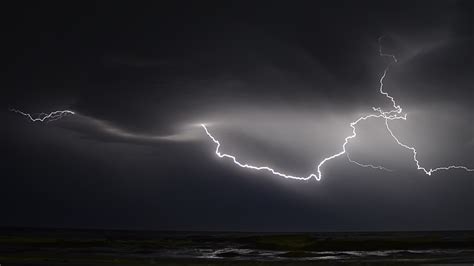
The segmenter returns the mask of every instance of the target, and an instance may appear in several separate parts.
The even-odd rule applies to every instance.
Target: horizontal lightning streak
[[[75,112],[68,110],[64,110],[54,111],[48,114],[44,113],[40,113],[37,117],[33,117],[31,114],[15,109],[10,109],[10,111],[21,114],[22,115],[28,118],[33,122],[49,122],[57,120],[65,116],[69,115],[73,115],[76,113]]]
[[[370,168],[382,170],[391,172],[392,170],[382,166],[378,166],[369,164],[365,164],[352,160],[348,153],[346,153],[347,158],[349,161],[350,162],[355,164],[361,167],[368,168]]]
[[[306,177],[295,176],[279,172],[268,166],[256,166],[245,163],[239,162],[235,156],[220,152],[220,148],[221,144],[209,131],[205,124],[201,124],[201,126],[205,131],[209,138],[216,144],[216,148],[215,153],[218,157],[231,159],[235,164],[243,168],[247,168],[255,170],[262,170],[270,172],[275,175],[286,178],[300,180],[308,180],[314,177],[319,182],[322,176],[321,167],[328,161],[338,157],[346,153],[346,146],[349,142],[349,140],[354,138],[357,136],[356,131],[356,125],[360,122],[372,118],[384,118],[383,114],[369,114],[371,115],[364,116],[349,124],[351,125],[352,131],[352,135],[346,137],[344,142],[342,146],[342,151],[325,158],[318,164],[316,173],[312,173]],[[367,165],[361,164],[353,160],[349,159],[350,162],[363,167],[367,167],[384,170],[392,171],[382,166]],[[400,119],[399,117],[387,118],[390,119]]]
[[[209,132],[206,126],[207,125],[201,124],[206,133],[212,141],[216,144],[216,148],[215,152],[218,157],[231,159],[235,164],[243,168],[247,168],[255,170],[261,170],[268,171],[275,175],[287,178],[299,180],[307,180],[313,177],[313,176],[317,178],[318,177],[313,174],[312,174],[307,177],[301,177],[284,174],[280,172],[276,171],[271,168],[267,166],[253,166],[246,163],[242,163],[238,161],[237,161],[236,157],[228,154],[222,153],[219,150],[221,145],[219,141]]]

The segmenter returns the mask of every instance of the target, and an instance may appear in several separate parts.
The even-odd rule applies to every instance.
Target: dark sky
[[[378,39],[381,35],[384,51],[396,55],[400,62],[390,68],[385,87],[397,100],[408,114],[408,121],[393,122],[393,129],[403,141],[417,147],[420,163],[428,168],[453,164],[474,167],[474,106],[473,85],[474,61],[473,2],[466,1],[157,1],[141,3],[114,1],[91,3],[68,1],[6,4],[2,8],[2,89],[0,117],[5,124],[1,128],[2,170],[0,181],[0,225],[15,226],[77,227],[178,230],[290,231],[474,229],[474,174],[459,170],[439,172],[429,176],[417,171],[410,152],[397,145],[387,134],[382,121],[376,120],[361,124],[357,138],[347,146],[351,156],[359,161],[385,165],[395,171],[389,172],[357,167],[341,157],[324,164],[322,181],[296,181],[237,167],[228,161],[218,159],[214,153],[215,146],[197,125],[205,122],[223,144],[222,151],[238,155],[244,161],[268,165],[290,174],[307,176],[323,158],[340,150],[345,137],[351,133],[350,122],[371,111],[372,106],[388,108],[390,103],[378,93],[379,78],[389,59],[378,56]],[[15,108],[31,113],[68,109],[78,113],[50,123],[35,123],[9,110]]]

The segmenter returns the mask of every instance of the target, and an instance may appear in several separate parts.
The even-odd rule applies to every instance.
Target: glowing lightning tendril
[[[21,114],[21,115],[26,116],[30,120],[33,122],[49,122],[57,120],[64,117],[65,116],[69,115],[73,115],[76,113],[75,112],[68,110],[66,110],[54,111],[48,114],[44,113],[41,113],[34,117],[30,114],[16,109],[10,109],[10,111]]]
[[[237,165],[241,167],[260,171],[264,170],[281,177],[299,180],[308,180],[314,177],[319,182],[322,176],[321,167],[328,161],[336,158],[344,154],[350,162],[362,167],[367,167],[389,171],[392,171],[382,166],[377,166],[369,164],[363,164],[353,160],[349,156],[346,150],[346,146],[350,140],[356,137],[356,125],[361,121],[373,118],[383,118],[387,129],[389,133],[399,146],[412,151],[414,160],[418,170],[422,170],[425,174],[430,175],[434,172],[441,170],[460,169],[467,171],[474,171],[474,170],[463,166],[452,165],[444,167],[433,168],[428,170],[421,166],[417,158],[417,152],[415,148],[402,143],[399,140],[392,131],[389,126],[389,120],[407,120],[407,114],[402,114],[402,110],[401,106],[397,104],[394,98],[384,91],[384,80],[392,63],[398,63],[398,61],[395,55],[383,53],[381,43],[383,36],[378,39],[379,47],[379,55],[382,57],[388,57],[392,59],[392,62],[387,65],[383,72],[379,81],[380,85],[379,92],[391,101],[393,108],[392,110],[384,112],[381,107],[373,107],[371,108],[379,114],[372,114],[358,118],[358,119],[350,123],[350,127],[352,128],[352,134],[346,137],[344,142],[342,145],[342,151],[323,159],[317,166],[317,173],[312,173],[306,177],[295,176],[286,174],[279,172],[268,166],[254,166],[247,163],[243,163],[237,160],[235,156],[223,153],[220,152],[221,143],[211,134],[205,124],[201,124],[201,125],[210,139],[216,144],[215,154],[220,158],[227,158],[232,160]]]

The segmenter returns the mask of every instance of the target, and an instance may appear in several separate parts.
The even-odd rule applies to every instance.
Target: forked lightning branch
[[[348,125],[352,128],[352,134],[345,138],[341,148],[338,152],[325,158],[317,164],[316,172],[312,173],[307,176],[294,176],[280,172],[268,166],[258,166],[248,163],[244,163],[238,160],[236,156],[224,153],[220,151],[221,145],[220,141],[213,136],[205,124],[200,124],[208,136],[216,145],[215,153],[218,157],[231,160],[237,166],[254,170],[262,171],[266,171],[281,177],[299,180],[307,180],[314,178],[319,181],[322,176],[322,168],[325,163],[331,160],[339,157],[345,155],[350,162],[362,167],[368,167],[381,170],[392,171],[384,167],[370,164],[364,164],[351,159],[346,149],[348,142],[357,136],[357,126],[359,122],[370,119],[381,119],[385,120],[385,124],[387,131],[396,143],[403,148],[411,151],[417,169],[422,171],[428,175],[441,170],[460,169],[467,171],[474,171],[474,170],[464,166],[454,165],[445,166],[429,169],[422,167],[417,157],[417,152],[415,147],[402,143],[393,132],[390,127],[389,121],[396,120],[407,120],[407,114],[402,112],[401,106],[397,104],[396,100],[384,90],[384,81],[391,65],[398,62],[396,56],[391,54],[387,54],[383,52],[381,42],[383,37],[378,38],[379,48],[379,55],[382,57],[387,57],[392,60],[385,68],[379,80],[379,92],[387,98],[391,103],[393,108],[385,112],[381,107],[372,107],[374,114],[360,117]]]

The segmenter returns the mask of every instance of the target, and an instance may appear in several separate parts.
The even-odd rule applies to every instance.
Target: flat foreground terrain
[[[0,231],[0,265],[7,265],[140,265],[156,264],[161,265],[304,265],[343,263],[348,264],[433,264],[455,263],[470,265],[474,262],[474,231],[431,232],[329,233],[242,233],[210,232],[172,232],[93,230],[37,229],[3,228]]]

